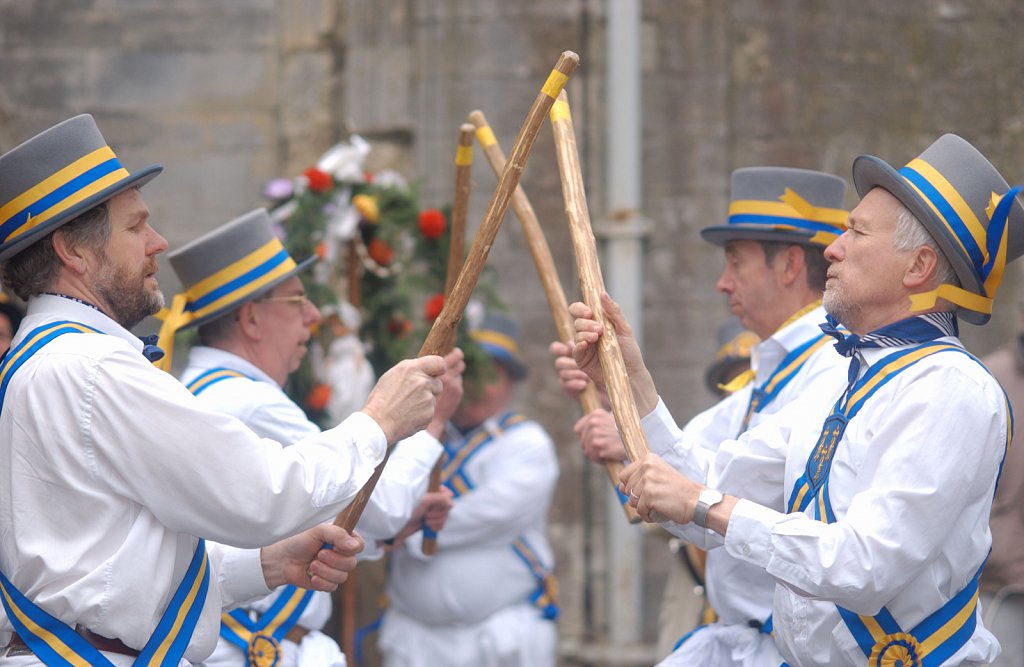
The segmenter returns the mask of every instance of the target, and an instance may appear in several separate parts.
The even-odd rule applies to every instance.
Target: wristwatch
[[[711,508],[722,501],[724,497],[720,491],[710,488],[705,488],[699,493],[692,520],[694,524],[702,528],[706,529],[707,516]]]

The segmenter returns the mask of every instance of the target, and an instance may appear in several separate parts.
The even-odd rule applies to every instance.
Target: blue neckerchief
[[[860,359],[856,353],[861,349],[895,347],[923,343],[945,337],[958,337],[958,326],[956,316],[950,312],[932,312],[911,317],[882,327],[867,334],[862,337],[839,329],[839,322],[831,315],[827,315],[826,323],[819,325],[824,333],[836,338],[835,349],[840,354],[851,359],[849,371],[848,382],[852,384],[858,376],[860,367]]]
[[[146,359],[152,363],[161,359],[165,354],[164,350],[157,346],[158,335],[151,335],[149,336],[139,337],[144,346],[142,352]]]

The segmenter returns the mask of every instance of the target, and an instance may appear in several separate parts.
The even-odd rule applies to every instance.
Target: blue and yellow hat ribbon
[[[810,243],[825,245],[829,244],[845,231],[849,212],[842,209],[815,206],[802,197],[788,186],[777,201],[761,200],[738,200],[731,202],[728,212],[728,225],[761,225],[776,231],[801,231],[811,233]]]
[[[218,271],[175,296],[169,309],[165,309],[156,316],[163,321],[159,335],[159,345],[167,354],[154,365],[163,370],[170,371],[174,336],[177,331],[204,317],[233,304],[237,304],[282,276],[297,268],[295,261],[290,257],[280,240],[275,237],[253,252]]]
[[[926,203],[944,227],[947,234],[973,269],[982,285],[982,293],[978,294],[950,284],[944,284],[932,291],[911,296],[911,312],[918,312],[932,308],[939,297],[959,306],[982,314],[991,314],[995,297],[1002,280],[1006,263],[1009,215],[1016,195],[1022,191],[1022,186],[1014,187],[1001,196],[993,192],[985,212],[989,222],[987,228],[983,225],[960,194],[944,176],[922,158],[915,158],[898,172]]]
[[[66,211],[75,205],[130,176],[129,172],[124,168],[110,147],[103,146],[76,160],[9,201],[0,207],[0,244],[9,244],[48,220]]]

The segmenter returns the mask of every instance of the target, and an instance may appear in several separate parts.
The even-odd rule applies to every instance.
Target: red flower
[[[446,220],[443,213],[437,209],[425,209],[419,213],[418,225],[421,232],[427,239],[437,239],[441,237],[445,231],[446,227]]]
[[[376,263],[382,266],[389,266],[394,257],[394,251],[387,243],[380,239],[375,238],[370,241],[368,248],[368,254]]]
[[[328,174],[315,167],[310,167],[303,173],[308,182],[308,186],[311,191],[321,193],[330,191],[334,185],[333,178]]]
[[[403,318],[394,318],[389,321],[388,328],[389,333],[396,337],[401,337],[411,332],[413,327],[412,322]]]
[[[320,383],[313,386],[306,400],[307,406],[314,411],[323,411],[327,405],[331,395],[331,387],[325,383]]]
[[[428,321],[433,322],[440,314],[443,309],[445,302],[444,294],[438,293],[428,299],[425,305],[425,316]]]

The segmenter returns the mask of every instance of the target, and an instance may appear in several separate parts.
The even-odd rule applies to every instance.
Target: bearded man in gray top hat
[[[854,162],[853,177],[862,201],[850,214],[848,230],[825,250],[830,263],[824,303],[830,317],[823,329],[837,338],[836,350],[850,359],[846,389],[802,397],[735,440],[722,443],[713,457],[673,424],[618,307],[606,300],[652,452],[623,470],[621,484],[642,517],[668,517],[667,528],[761,568],[777,582],[773,604],[773,637],[787,663],[797,665],[953,665],[990,663],[999,652],[998,643],[981,623],[977,583],[991,543],[987,519],[1012,428],[1010,410],[1000,386],[958,340],[957,317],[980,324],[988,320],[1006,263],[1024,252],[1024,210],[1016,194],[983,155],[959,136],[945,135],[899,171],[877,158],[863,155]],[[585,371],[600,380],[593,347],[603,330],[584,303],[569,307],[577,319],[576,359]]]
[[[297,369],[305,353],[311,327],[321,319],[318,308],[307,299],[299,274],[317,258],[288,264],[265,209],[249,212],[170,253],[168,259],[184,287],[161,332],[161,347],[167,348],[175,327],[197,327],[200,344],[192,347],[181,380],[207,407],[237,417],[260,436],[288,444],[321,431],[282,390],[289,374]],[[430,471],[444,449],[438,439],[461,397],[462,352],[456,348],[446,359],[445,388],[438,397],[437,408],[427,429],[396,445],[356,527],[369,546],[359,557],[379,557],[383,553],[377,543],[416,532],[426,517],[433,529],[440,529],[451,506],[451,493],[446,489],[425,495]],[[281,652],[281,665],[288,667],[329,667],[346,663],[336,642],[320,631],[331,616],[331,595],[284,586],[270,596],[225,614],[217,650],[203,662],[208,667],[245,667],[248,653],[261,644]]]
[[[685,431],[711,453],[724,440],[734,438],[806,393],[830,393],[841,387],[846,377],[845,360],[833,351],[818,325],[826,318],[821,303],[828,263],[821,251],[844,231],[848,212],[842,207],[846,186],[842,178],[816,171],[779,167],[750,167],[732,172],[727,222],[702,229],[703,239],[724,249],[724,267],[715,287],[726,296],[734,315],[761,340],[751,350],[751,370],[726,385],[728,396],[686,423]],[[675,646],[663,665],[777,665],[781,659],[762,625],[770,614],[775,583],[762,569],[735,558],[722,549],[707,553],[704,575],[707,599],[719,618],[682,638],[672,637],[669,646]],[[598,410],[580,419],[576,426],[585,454],[594,462],[626,459],[611,414]],[[568,390],[581,390],[586,380],[572,359],[564,356],[557,361],[563,386]],[[568,348],[557,343],[552,349],[566,354]]]
[[[0,256],[5,284],[28,302],[28,312],[0,369],[0,574],[2,665],[134,664],[201,662],[216,646],[221,611],[287,582],[319,590],[333,590],[351,568],[362,541],[333,526],[320,524],[347,506],[384,456],[387,445],[422,428],[431,419],[445,364],[439,356],[404,362],[383,377],[363,410],[331,430],[304,439],[290,448],[259,437],[237,420],[206,408],[176,380],[149,363],[160,354],[127,331],[163,304],[155,276],[166,241],[149,225],[149,212],[138,188],[161,172],[157,165],[133,174],[122,166],[89,115],[81,115],[61,123],[0,156]],[[206,547],[200,536],[238,547],[272,546],[259,551]]]

